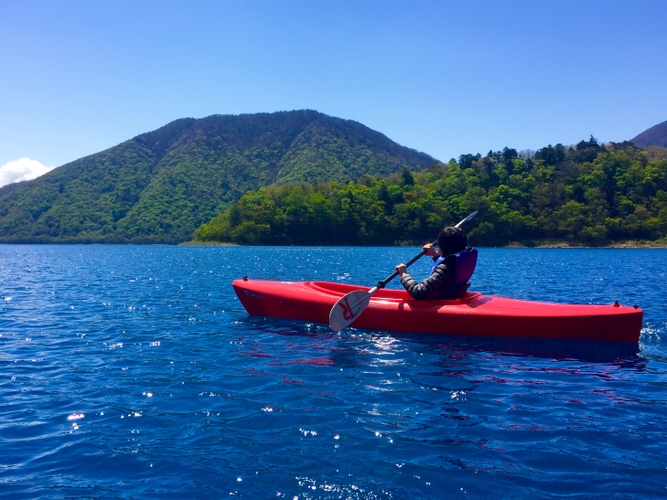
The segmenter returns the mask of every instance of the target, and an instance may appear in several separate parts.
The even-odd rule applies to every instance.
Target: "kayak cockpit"
[[[423,301],[417,301],[411,297],[407,291],[396,289],[388,289],[384,288],[376,292],[371,300],[374,301],[392,301],[418,303],[422,303],[431,305],[457,305],[466,304],[477,299],[481,296],[481,292],[467,292],[464,296],[459,299]],[[304,283],[306,287],[316,292],[339,298],[351,292],[358,291],[368,291],[372,288],[362,286],[328,282],[321,282],[317,281]]]

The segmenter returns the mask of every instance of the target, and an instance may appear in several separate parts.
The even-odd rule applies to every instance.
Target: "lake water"
[[[645,312],[640,345],[405,335],[349,329],[334,334],[327,326],[248,316],[234,295],[230,282],[245,275],[255,279],[340,281],[371,286],[391,273],[394,265],[413,256],[418,248],[279,248],[136,246],[0,246],[0,498],[284,498],[289,499],[578,498],[666,498],[667,489],[667,250],[481,249],[471,290],[520,298],[561,302],[638,304]],[[414,276],[425,277],[431,264],[424,259],[411,268]]]

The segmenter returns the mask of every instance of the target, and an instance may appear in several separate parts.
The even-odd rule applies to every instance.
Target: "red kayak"
[[[380,289],[370,300],[368,306],[351,325],[356,328],[421,333],[534,338],[550,338],[616,341],[637,343],[641,332],[643,312],[641,308],[618,305],[580,305],[527,301],[469,292],[459,300],[416,301],[404,290]],[[368,291],[367,287],[325,282],[282,282],[244,279],[233,281],[233,287],[239,299],[250,315],[267,316],[329,324],[330,310],[342,296],[357,290]]]

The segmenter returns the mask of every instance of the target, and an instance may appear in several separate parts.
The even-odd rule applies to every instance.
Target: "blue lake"
[[[639,345],[408,335],[349,329],[334,334],[327,326],[248,316],[233,293],[231,280],[247,275],[254,279],[340,281],[371,286],[391,273],[394,265],[413,257],[418,248],[307,248],[0,245],[0,498],[350,498],[357,499],[510,498],[666,498],[667,485],[667,249],[481,249],[471,290],[518,298],[564,302],[637,304],[644,309],[644,326]],[[416,277],[425,277],[431,265],[424,259],[410,269]]]

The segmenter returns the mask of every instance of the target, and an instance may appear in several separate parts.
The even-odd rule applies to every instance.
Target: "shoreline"
[[[544,249],[645,249],[667,249],[667,243],[648,242],[644,240],[638,240],[636,241],[630,241],[620,242],[604,246],[590,246],[571,244],[564,242],[543,242],[530,245],[524,244],[520,242],[511,242],[507,245],[501,246],[480,246],[480,248],[514,248],[521,249],[525,248]],[[238,247],[245,246],[240,244],[227,242],[214,242],[191,241],[179,243],[178,246],[234,246]],[[419,246],[419,244],[410,245],[405,244],[399,245],[371,245],[390,248],[409,246]],[[323,247],[336,246],[338,245],[312,245],[314,247]],[[267,246],[265,245],[247,245],[250,246]],[[299,246],[311,246],[311,245],[296,245]],[[370,245],[360,245],[363,246],[372,246]]]
[[[226,242],[210,242],[196,241],[191,241],[179,243],[178,242],[177,246],[243,246],[236,243]]]
[[[486,245],[472,245],[481,248],[507,248],[566,249],[667,249],[667,241],[655,241],[637,240],[635,241],[624,241],[602,246],[588,246],[581,244],[573,244],[561,241],[536,241],[525,243],[515,241],[502,246]],[[178,243],[170,242],[121,242],[77,241],[0,241],[0,245],[118,245],[122,246],[131,245],[156,245],[179,246],[213,246],[232,247],[255,246],[270,246],[268,245],[246,245],[230,242],[196,241],[192,240]],[[410,247],[420,247],[423,243],[404,241],[391,245],[278,245],[283,246],[322,247],[380,247],[387,248]]]
[[[591,246],[571,244],[564,242],[545,242],[537,243],[534,245],[528,245],[518,242],[512,242],[502,248],[553,248],[576,249],[626,249],[630,248],[645,249],[650,249],[667,248],[667,243],[659,242],[651,242],[643,240],[639,240],[635,241],[631,241],[617,242],[612,244],[601,246]]]

